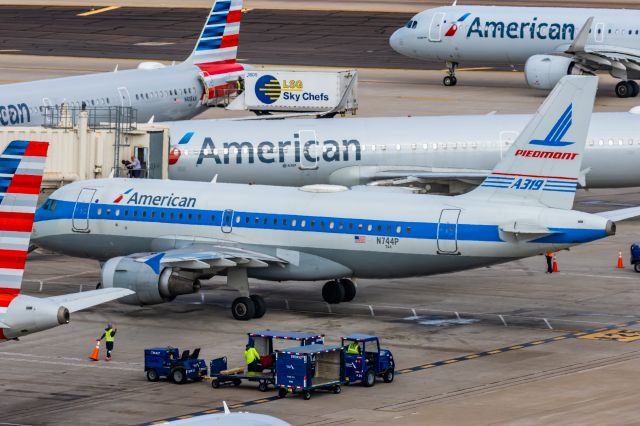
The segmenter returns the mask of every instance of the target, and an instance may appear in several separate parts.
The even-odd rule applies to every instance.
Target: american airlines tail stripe
[[[0,192],[26,194],[40,194],[40,187],[42,180],[42,176],[26,175],[16,175],[11,178],[0,178]]]
[[[24,269],[25,264],[27,255],[27,250],[7,250],[0,248],[0,268],[17,269]],[[0,288],[0,293],[2,290]]]
[[[0,307],[5,308],[7,308],[13,300],[17,295],[19,293],[13,293],[5,292],[4,289],[0,289]]]
[[[215,227],[223,226],[224,216],[224,227],[246,229],[279,230],[295,232],[311,232],[327,234],[360,235],[384,237],[398,237],[415,239],[444,240],[475,241],[484,242],[502,242],[498,225],[474,224],[458,223],[457,232],[442,232],[439,236],[439,222],[409,222],[337,217],[279,214],[256,212],[235,211],[232,217],[219,210],[202,210],[185,208],[153,207],[135,205],[91,204],[82,203],[84,208],[89,208],[89,221],[109,221],[178,224]],[[39,222],[51,220],[71,220],[76,202],[58,200],[55,212],[38,209],[35,220]],[[562,231],[564,239],[573,241],[577,237],[582,238],[584,231],[569,228]],[[591,239],[580,241],[585,242],[605,237],[605,230],[586,230]]]
[[[216,1],[213,7],[212,12],[212,13],[219,12],[227,11],[230,9],[231,5],[231,1],[227,1]]]
[[[31,232],[34,218],[34,214],[30,213],[1,212],[0,212],[0,231],[30,232]],[[1,232],[0,236],[2,236]]]

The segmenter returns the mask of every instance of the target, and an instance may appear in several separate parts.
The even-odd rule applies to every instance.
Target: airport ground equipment
[[[200,348],[195,349],[191,354],[189,350],[184,350],[181,356],[178,348],[168,347],[158,347],[154,348],[145,349],[145,370],[148,380],[153,382],[157,381],[161,378],[168,378],[173,382],[177,384],[182,384],[188,381],[200,381],[207,375],[207,369],[206,362],[202,359],[198,359]]]
[[[262,330],[248,333],[248,339],[249,343],[256,348],[261,358],[261,364],[264,368],[263,372],[245,372],[244,368],[228,369],[227,358],[223,357],[212,360],[210,364],[210,376],[212,379],[212,386],[215,390],[224,384],[232,384],[238,387],[243,380],[251,382],[258,382],[258,389],[261,391],[267,391],[269,385],[273,385],[275,381],[274,345],[274,341],[282,340],[288,342],[287,346],[294,342],[298,342],[300,346],[308,346],[314,344],[323,344],[325,335],[314,333],[295,332],[272,330]]]
[[[395,372],[395,362],[392,354],[389,350],[380,348],[379,338],[376,336],[361,334],[353,334],[342,338],[342,346],[347,347],[354,342],[358,344],[360,354],[355,354],[345,353],[344,357],[345,363],[345,375],[347,383],[362,382],[365,387],[370,387],[375,385],[376,377],[381,377],[385,383],[389,383],[393,381]]]
[[[634,267],[635,272],[640,272],[640,244],[632,244],[630,247],[630,262]]]
[[[344,346],[330,346],[315,344],[308,346],[285,349],[276,351],[276,384],[278,388],[278,397],[283,398],[289,393],[302,393],[304,400],[310,400],[312,391],[320,389],[331,391],[336,394],[341,393],[341,385],[345,383]]]

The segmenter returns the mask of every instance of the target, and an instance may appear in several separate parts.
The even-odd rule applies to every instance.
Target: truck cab
[[[345,348],[345,373],[348,383],[362,382],[365,387],[370,387],[376,384],[376,377],[381,377],[385,383],[389,383],[393,381],[395,373],[395,364],[393,356],[389,350],[380,348],[379,337],[362,334],[353,334],[342,338],[342,344]]]

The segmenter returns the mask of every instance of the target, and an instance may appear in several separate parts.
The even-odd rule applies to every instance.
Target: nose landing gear
[[[455,71],[458,65],[457,63],[453,62],[447,62],[446,64],[448,71],[448,75],[444,77],[443,82],[444,86],[450,87],[453,86],[457,85],[457,79],[455,75]]]

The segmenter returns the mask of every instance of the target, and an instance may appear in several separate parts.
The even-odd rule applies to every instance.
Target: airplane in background
[[[104,289],[44,298],[38,298],[20,294],[22,280],[34,218],[49,143],[32,141],[11,141],[0,156],[0,342],[69,323],[70,313],[133,294],[131,290],[119,288]]]
[[[525,64],[525,76],[529,87],[550,90],[564,75],[593,74],[600,70],[606,70],[614,77],[621,80],[615,88],[617,96],[623,98],[637,96],[640,90],[635,80],[640,76],[640,10],[537,7],[461,6],[454,5],[429,9],[417,14],[402,28],[395,31],[390,38],[390,46],[400,54],[418,59],[445,61],[449,72],[443,81],[445,86],[454,86],[458,82],[455,73],[458,63],[469,62],[496,65],[508,65]]]
[[[322,289],[323,300],[333,304],[352,300],[357,293],[352,277],[386,279],[446,273],[507,262],[600,239],[615,234],[615,221],[640,215],[640,208],[593,214],[572,210],[597,84],[597,77],[567,76],[561,81],[482,184],[470,193],[454,197],[446,196],[353,191],[341,186],[319,185],[296,188],[253,185],[132,179],[104,179],[75,182],[54,192],[36,214],[34,242],[41,247],[74,256],[94,258],[105,262],[102,271],[102,287],[131,289],[137,293],[121,300],[135,305],[158,304],[173,300],[177,295],[195,293],[200,287],[200,280],[226,274],[228,286],[241,294],[231,305],[233,317],[242,321],[260,317],[267,311],[264,298],[250,293],[249,277],[275,281],[308,281],[329,280]]]
[[[171,424],[175,426],[207,426],[211,425],[218,426],[292,426],[288,423],[275,417],[262,414],[256,414],[248,412],[231,412],[228,407],[225,401],[223,401],[224,412],[211,414],[199,414],[192,416],[181,416],[176,420],[168,419],[161,424]]]
[[[192,54],[182,63],[170,66],[155,62],[143,62],[136,69],[2,85],[0,101],[0,126],[37,126],[45,123],[46,106],[55,110],[64,110],[63,104],[70,108],[80,109],[84,105],[88,108],[117,106],[134,107],[137,111],[137,120],[144,122],[152,119],[159,121],[189,119],[203,112],[209,103],[235,89],[235,83],[244,73],[245,66],[236,62],[242,4],[242,0],[215,0]]]
[[[217,175],[217,182],[294,186],[313,184],[400,186],[409,186],[425,192],[459,194],[479,185],[503,157],[530,119],[532,115],[491,115],[353,118],[338,120],[270,120],[261,122],[259,126],[248,126],[244,121],[224,120],[198,120],[167,123],[173,143],[169,158],[169,178],[178,180],[210,181]],[[640,153],[640,113],[636,112],[594,113],[591,121],[579,185],[588,188],[634,187],[640,182],[640,170],[636,158]]]

